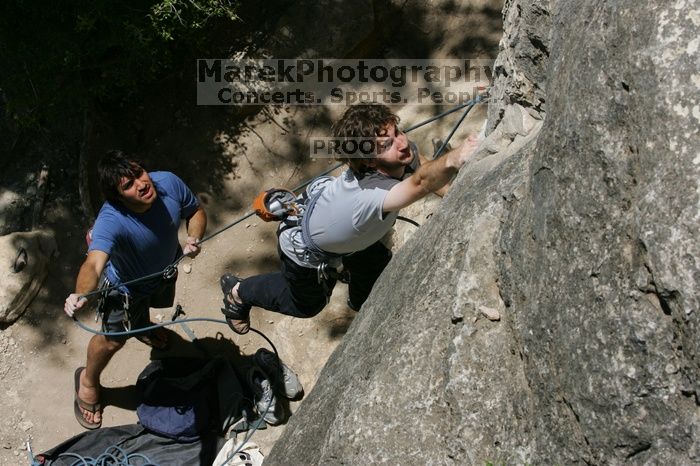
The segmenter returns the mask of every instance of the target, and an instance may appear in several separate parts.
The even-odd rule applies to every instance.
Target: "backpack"
[[[243,404],[241,385],[229,362],[225,358],[218,357],[209,360],[176,358],[152,361],[139,375],[136,386],[139,401],[136,411],[140,422],[147,430],[180,442],[193,442],[199,440],[203,433],[214,431],[220,433],[225,432],[241,415]]]

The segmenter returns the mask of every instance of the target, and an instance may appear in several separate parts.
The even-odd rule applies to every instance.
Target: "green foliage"
[[[59,119],[66,113],[81,109],[87,101],[117,102],[129,98],[145,83],[162,77],[183,59],[203,49],[207,45],[209,25],[236,21],[237,0],[76,0],[72,2],[56,2],[48,0],[3,0],[0,4],[0,101],[3,111],[0,117],[7,117],[17,127],[33,126],[43,121]]]
[[[181,28],[186,26],[188,31],[197,30],[203,28],[211,18],[225,18],[231,21],[238,19],[233,6],[228,1],[212,0],[189,0],[185,1],[179,0],[165,0],[152,6],[149,16],[153,27],[163,39],[172,40]]]

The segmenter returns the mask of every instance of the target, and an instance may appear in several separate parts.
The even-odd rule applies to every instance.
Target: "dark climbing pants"
[[[392,252],[380,242],[377,242],[366,249],[343,257],[343,262],[344,268],[350,272],[349,295],[349,299],[354,309],[359,310],[366,300],[370,293],[376,281],[388,264],[392,256]]]
[[[317,315],[326,305],[336,282],[332,279],[319,281],[317,269],[300,266],[279,250],[282,263],[281,271],[249,277],[241,282],[238,293],[244,303],[263,308],[272,311],[296,317],[307,318]],[[359,309],[365,301],[377,279],[391,259],[391,251],[378,241],[366,249],[343,257],[343,266],[350,272],[349,298],[354,308]]]

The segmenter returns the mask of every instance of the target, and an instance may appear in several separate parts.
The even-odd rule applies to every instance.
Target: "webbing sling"
[[[326,187],[322,186],[312,195],[307,200],[302,218],[301,227],[302,240],[309,251],[314,254],[327,259],[340,258],[345,254],[341,254],[329,252],[322,249],[313,241],[310,231],[310,220],[311,214],[316,203]],[[324,262],[328,262],[325,259]]]

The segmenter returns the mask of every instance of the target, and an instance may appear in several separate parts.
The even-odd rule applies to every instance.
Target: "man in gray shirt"
[[[223,275],[220,280],[224,298],[223,312],[230,327],[237,333],[243,334],[249,330],[249,314],[252,306],[298,317],[313,317],[325,307],[336,282],[335,274],[325,272],[337,270],[342,266],[350,274],[348,306],[358,311],[369,294],[373,285],[391,258],[391,252],[380,240],[391,230],[400,209],[445,186],[478,146],[477,137],[470,137],[458,148],[438,159],[420,164],[416,148],[398,128],[399,118],[384,105],[362,104],[350,107],[332,128],[336,138],[372,138],[380,149],[373,157],[347,155],[341,159],[349,168],[336,178],[325,177],[314,182],[307,191],[309,198],[301,225],[292,227],[281,226],[279,236],[279,251],[282,262],[281,271],[242,279],[230,274]]]

